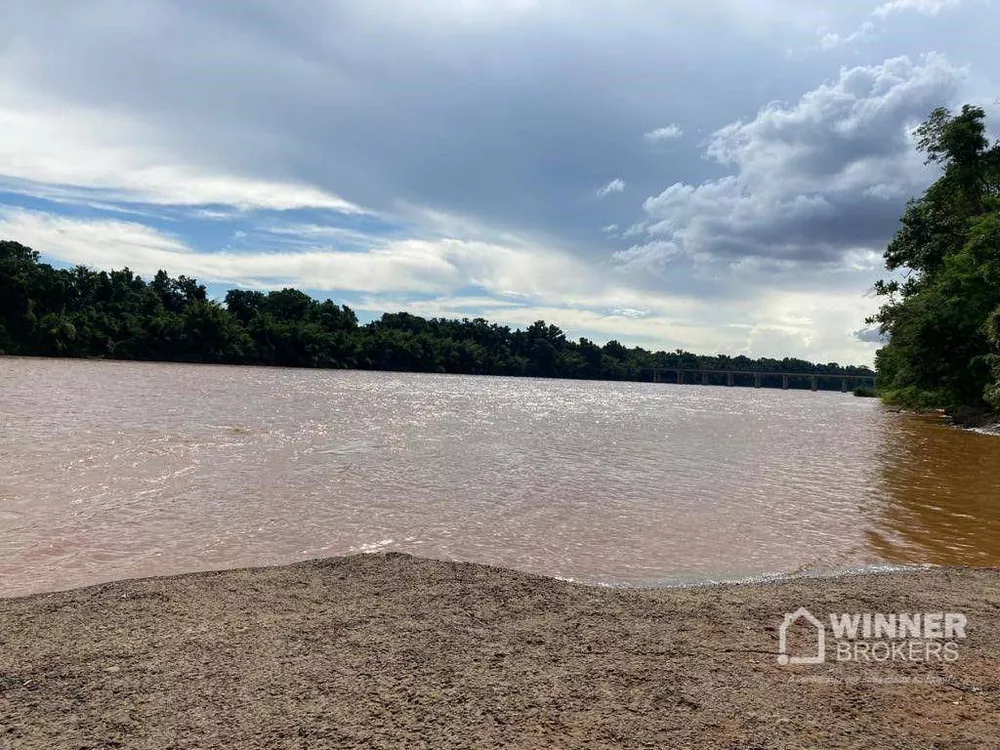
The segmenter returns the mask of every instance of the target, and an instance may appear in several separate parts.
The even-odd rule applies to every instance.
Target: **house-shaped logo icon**
[[[782,623],[779,628],[779,647],[777,660],[780,665],[797,664],[821,664],[825,662],[825,628],[822,622],[811,614],[805,607],[801,607],[793,613],[786,613]],[[787,635],[789,627],[801,619],[803,619],[816,629],[817,649],[816,654],[811,656],[789,656],[788,651]]]

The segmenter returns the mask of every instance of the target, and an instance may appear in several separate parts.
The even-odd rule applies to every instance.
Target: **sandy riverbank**
[[[684,589],[629,591],[590,588],[501,569],[379,554],[310,562],[290,566],[121,582],[66,592],[0,601],[0,748],[441,748],[478,747],[863,748],[1000,748],[1000,571],[942,570]],[[775,657],[780,616],[805,604],[814,612],[963,612],[970,625],[957,662],[932,664],[779,666]]]

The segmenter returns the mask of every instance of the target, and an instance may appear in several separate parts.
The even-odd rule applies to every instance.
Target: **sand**
[[[428,560],[390,553],[321,560],[286,566],[117,582],[72,591],[0,600],[0,748],[33,748],[782,748],[1000,748],[1000,571],[949,569],[679,589],[623,590],[593,588],[497,568]],[[781,666],[776,658],[781,615],[805,605],[815,612],[962,612],[969,621],[954,662],[833,663]]]

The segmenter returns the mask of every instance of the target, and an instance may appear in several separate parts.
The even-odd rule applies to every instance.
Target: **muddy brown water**
[[[0,596],[69,588],[112,579],[284,562],[365,551],[397,549],[429,557],[489,563],[592,583],[651,585],[724,577],[887,564],[1000,565],[1000,437],[955,430],[935,420],[887,413],[874,401],[841,394],[720,387],[16,358],[0,358]]]

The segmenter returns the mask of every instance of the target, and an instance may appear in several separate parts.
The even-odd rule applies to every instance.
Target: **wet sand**
[[[429,560],[391,553],[312,561],[294,565],[119,582],[70,591],[0,601],[0,748],[733,748],[1000,748],[1000,570],[950,569],[679,589],[618,590],[587,587],[502,569]],[[814,612],[962,612],[968,617],[968,635],[955,662],[780,666],[776,657],[781,616],[804,605]]]

